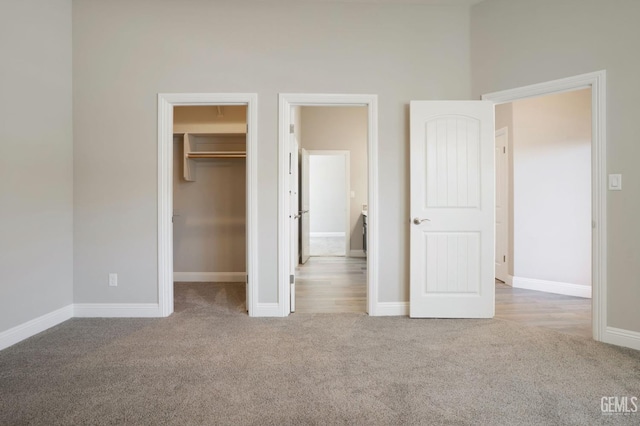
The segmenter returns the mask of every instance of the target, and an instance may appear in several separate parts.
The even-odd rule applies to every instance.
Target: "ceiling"
[[[277,2],[322,3],[359,3],[382,4],[422,4],[426,5],[463,6],[470,6],[479,3],[484,0],[260,0],[267,2]]]

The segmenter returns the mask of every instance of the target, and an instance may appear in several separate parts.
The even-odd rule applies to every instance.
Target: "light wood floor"
[[[366,259],[338,257],[311,257],[307,263],[298,267],[296,273],[296,313],[325,313],[366,312]],[[591,319],[591,299],[588,299],[514,288],[496,280],[496,311],[495,318],[517,322],[529,326],[543,327],[569,334],[590,338],[592,337]]]
[[[496,281],[496,309],[495,318],[513,321],[527,325],[547,328],[569,334],[585,337],[592,338],[591,309],[591,299],[560,295],[537,291],[513,288],[499,281]]]
[[[296,313],[323,313],[366,312],[366,259],[362,258],[336,257],[311,257],[305,265],[299,265],[296,271]]]

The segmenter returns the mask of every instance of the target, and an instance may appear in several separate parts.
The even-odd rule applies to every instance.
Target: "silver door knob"
[[[430,219],[424,218],[421,219],[416,217],[416,218],[413,219],[413,223],[416,225],[420,225],[422,222],[426,221],[430,221]]]

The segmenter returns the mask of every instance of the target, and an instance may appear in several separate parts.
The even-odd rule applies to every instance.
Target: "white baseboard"
[[[281,311],[280,307],[278,303],[257,303],[256,309],[252,314],[253,317],[282,317]]]
[[[310,232],[310,237],[345,237],[345,232]]]
[[[640,333],[632,331],[611,327],[606,327],[605,331],[604,336],[601,336],[603,342],[615,345],[626,347],[637,350],[640,350]]]
[[[570,296],[586,298],[591,298],[592,290],[590,286],[579,285],[575,284],[542,280],[518,277],[514,276],[512,279],[512,286],[515,288],[519,288],[539,291]]]
[[[377,302],[375,309],[375,316],[409,316],[409,302]]]
[[[15,344],[72,318],[74,313],[73,305],[71,304],[36,318],[19,325],[0,333],[0,350],[7,348]]]
[[[366,254],[365,254],[364,250],[350,250],[349,253],[349,257],[362,258],[366,258]]]
[[[157,303],[88,303],[84,304],[75,304],[73,308],[75,317],[102,318],[149,318],[162,317],[162,313],[160,307]]]
[[[237,282],[246,283],[246,272],[174,272],[174,281],[181,282]]]

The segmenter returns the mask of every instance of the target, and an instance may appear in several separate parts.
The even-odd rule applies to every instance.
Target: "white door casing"
[[[494,269],[494,212],[494,108],[492,102],[480,101],[412,101],[410,111],[410,183],[411,224],[410,228],[410,316],[442,318],[491,318],[494,314],[495,298]]]
[[[607,320],[607,295],[608,291],[607,274],[607,131],[606,85],[607,75],[605,70],[593,72],[501,91],[482,95],[482,99],[490,101],[496,105],[534,97],[587,88],[592,88],[592,174],[592,224],[593,228],[592,241],[592,327],[594,340],[633,348],[640,349],[640,340],[635,332],[631,333],[608,325]]]
[[[500,280],[506,283],[508,274],[508,265],[507,261],[508,249],[508,187],[509,183],[508,174],[508,128],[497,129],[495,133],[495,164],[496,184],[495,207],[496,211],[495,216],[496,238],[495,249],[495,277]]]
[[[257,126],[258,96],[253,93],[159,93],[158,98],[158,226],[157,230],[158,240],[158,315],[165,317],[173,314],[173,229],[172,225],[173,205],[173,106],[240,105],[247,105],[246,171],[247,187],[246,201],[247,205],[246,223],[247,247],[246,271],[247,279],[247,309],[250,316],[273,316],[281,313],[268,304],[261,304],[258,300],[258,235],[257,190],[258,186],[257,139]]]
[[[310,175],[309,170],[310,163],[309,152],[305,149],[301,147],[300,154],[300,219],[301,223],[300,227],[301,237],[301,245],[300,249],[301,255],[300,263],[304,264],[309,260],[310,254],[310,215],[309,211]]]
[[[379,315],[378,288],[379,270],[378,249],[378,130],[377,95],[349,94],[294,94],[280,93],[279,98],[279,130],[278,149],[279,155],[278,192],[279,196],[278,223],[278,308],[280,317],[290,314],[290,294],[289,273],[290,267],[288,214],[290,210],[289,205],[287,168],[289,147],[289,132],[291,123],[290,108],[294,106],[365,106],[368,112],[367,129],[367,150],[368,212],[369,245],[367,260],[367,312],[371,315]]]

